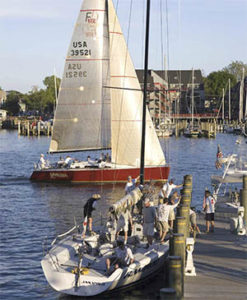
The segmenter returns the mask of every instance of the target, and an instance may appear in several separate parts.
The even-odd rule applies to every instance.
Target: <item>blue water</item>
[[[79,223],[82,218],[83,203],[94,193],[99,193],[103,196],[95,216],[96,220],[100,218],[99,211],[105,216],[109,204],[119,199],[124,194],[123,185],[75,185],[36,183],[29,182],[29,178],[32,172],[33,164],[39,159],[40,153],[46,153],[49,146],[49,138],[45,137],[38,138],[18,137],[16,131],[0,130],[0,258],[0,299],[70,299],[71,297],[61,295],[50,288],[45,279],[40,264],[42,257],[42,242],[47,236],[49,242],[57,235],[66,231],[74,225],[74,216]],[[214,166],[217,144],[220,144],[224,154],[236,152],[247,153],[247,144],[236,145],[235,142],[237,137],[233,135],[218,134],[216,139],[189,139],[182,137],[178,139],[174,137],[167,139],[162,139],[161,143],[171,167],[171,177],[175,178],[175,183],[181,183],[185,174],[193,174],[193,205],[200,208],[205,187],[210,187],[210,175],[217,172]],[[158,292],[157,282],[161,279],[152,283],[146,287],[142,287],[130,292],[121,293],[117,298],[122,299],[153,299]],[[87,153],[78,155],[78,158],[86,157]],[[115,299],[117,296],[109,296],[108,299]],[[56,155],[53,159],[57,159]]]

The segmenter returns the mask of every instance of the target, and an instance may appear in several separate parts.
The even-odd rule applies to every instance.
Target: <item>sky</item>
[[[247,0],[151,0],[151,6],[149,60],[149,68],[159,70],[166,68],[173,70],[201,69],[205,77],[211,72],[219,70],[237,60],[247,63]],[[6,90],[16,90],[26,93],[36,86],[43,88],[42,82],[45,77],[53,75],[55,70],[56,75],[61,78],[63,70],[66,53],[81,4],[83,0],[0,0],[0,87]],[[135,67],[143,70],[144,26],[146,0],[113,0]]]

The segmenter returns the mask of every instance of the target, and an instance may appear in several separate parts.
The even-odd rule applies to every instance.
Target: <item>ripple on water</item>
[[[78,299],[61,295],[50,288],[45,279],[40,264],[42,257],[42,242],[46,236],[49,242],[58,234],[66,231],[74,225],[74,216],[79,224],[82,219],[84,202],[94,193],[99,193],[103,196],[93,220],[100,219],[99,210],[105,216],[109,205],[113,203],[123,195],[123,185],[105,185],[101,186],[79,185],[75,186],[67,185],[56,185],[31,183],[28,179],[32,172],[33,162],[38,160],[40,153],[47,153],[49,138],[31,139],[17,136],[17,132],[0,131],[0,167],[1,171],[0,178],[1,185],[0,190],[0,247],[1,251],[0,262],[0,299]],[[161,140],[162,147],[167,151],[166,155],[171,165],[171,177],[175,178],[177,183],[182,182],[184,174],[193,174],[193,205],[201,206],[205,186],[210,186],[210,175],[215,172],[214,162],[218,143],[220,144],[224,153],[231,153],[236,150],[235,145],[236,137],[219,133],[216,140],[199,139],[193,140],[182,138],[177,139],[173,138]],[[151,299],[159,288],[160,281],[157,276],[152,282],[133,291],[110,296],[107,299]],[[78,158],[86,157],[88,153],[78,154]],[[241,145],[239,150],[244,151]],[[55,154],[54,159],[58,158]]]

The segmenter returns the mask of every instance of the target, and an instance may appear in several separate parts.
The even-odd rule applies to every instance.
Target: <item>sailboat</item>
[[[184,135],[187,137],[196,138],[201,136],[201,131],[200,133],[199,125],[195,125],[194,116],[194,69],[192,69],[192,90],[191,95],[192,93],[191,114],[191,125],[190,123],[186,129],[185,128]]]
[[[58,291],[68,295],[85,296],[93,296],[126,287],[132,286],[156,274],[160,271],[169,252],[169,242],[162,243],[155,242],[147,247],[143,241],[143,229],[141,216],[137,215],[133,220],[132,236],[128,238],[127,243],[128,247],[131,248],[134,254],[134,260],[128,265],[121,265],[106,272],[106,260],[114,255],[114,248],[116,232],[116,218],[127,209],[131,211],[143,195],[140,186],[136,188],[110,207],[108,220],[105,227],[96,231],[90,236],[79,233],[73,234],[71,233],[79,228],[76,224],[72,229],[56,238],[51,245],[51,249],[48,250],[41,262],[42,268],[46,278],[51,287]],[[101,11],[112,20],[111,17],[116,17],[115,11],[111,0],[105,1],[100,1],[84,0],[81,11]],[[142,167],[144,161],[143,156],[144,152],[142,139],[141,163],[140,174],[142,179],[143,172]],[[149,22],[150,1],[147,1],[147,25]],[[145,55],[145,74],[147,74],[147,60]],[[59,242],[56,241],[61,237],[65,238]],[[144,100],[146,89],[144,86]],[[148,41],[147,34],[146,35],[146,41]]]
[[[125,182],[128,175],[135,177],[139,175],[141,144],[142,118],[142,104],[143,94],[115,11],[111,1],[85,0],[80,10],[69,47],[66,59],[54,120],[53,132],[49,150],[49,153],[59,153],[81,151],[90,151],[111,149],[111,162],[104,167],[97,164],[92,166],[85,162],[71,164],[69,168],[58,168],[50,167],[34,170],[31,176],[31,180],[39,181],[96,182]],[[157,181],[167,180],[170,169],[166,162],[165,157],[154,128],[148,109],[146,107],[145,162],[145,180],[153,179]]]

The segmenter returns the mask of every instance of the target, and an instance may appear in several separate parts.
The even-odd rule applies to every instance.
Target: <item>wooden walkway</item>
[[[234,300],[239,299],[247,300],[247,236],[238,236],[230,233],[228,221],[215,221],[215,232],[208,234],[202,233],[196,240],[195,248],[193,253],[193,257],[197,275],[198,276],[192,277],[185,276],[185,299],[205,299],[209,300],[213,299],[226,300],[230,299]],[[203,218],[199,218],[198,223],[200,228],[205,232],[205,222]]]

